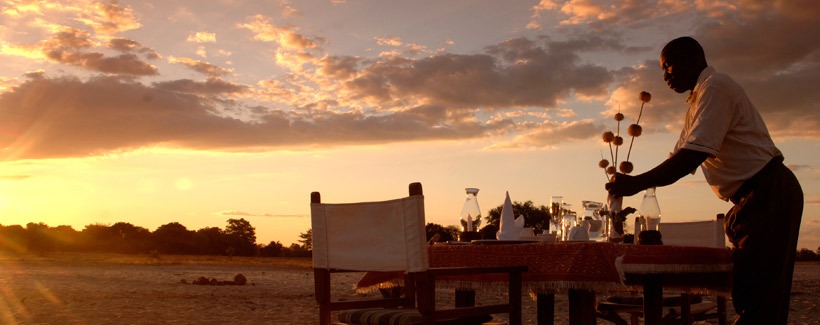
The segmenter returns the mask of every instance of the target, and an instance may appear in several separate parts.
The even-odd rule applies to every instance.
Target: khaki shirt
[[[684,127],[675,148],[675,152],[682,148],[708,153],[708,157],[701,167],[707,181],[718,197],[724,200],[729,200],[745,180],[749,179],[765,166],[772,158],[782,154],[774,144],[762,118],[740,85],[728,76],[717,72],[712,67],[708,67],[701,72],[694,89],[687,100],[690,106],[686,114]]]

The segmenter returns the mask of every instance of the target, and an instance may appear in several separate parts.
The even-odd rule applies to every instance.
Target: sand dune
[[[142,256],[103,254],[74,254],[61,253],[42,256],[32,255],[0,255],[0,324],[274,324],[317,324],[317,306],[313,297],[313,279],[309,259],[288,259],[229,257],[163,256],[158,259]],[[820,324],[820,310],[816,307],[820,297],[820,263],[798,263],[796,267],[790,320],[789,324]],[[355,298],[351,288],[361,274],[335,274],[338,285],[333,289],[336,297]],[[244,275],[249,282],[245,285],[195,285],[189,283],[200,277],[213,278],[220,281],[233,280],[238,273]],[[565,298],[559,294],[556,298],[556,324],[566,324],[567,307]],[[526,297],[524,301],[525,324],[534,324],[535,304]],[[491,295],[479,295],[479,302],[505,298]],[[439,300],[451,301],[450,293],[443,293]],[[505,316],[499,315],[496,320],[504,320]]]

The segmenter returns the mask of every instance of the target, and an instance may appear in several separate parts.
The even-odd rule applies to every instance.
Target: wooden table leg
[[[475,291],[471,289],[456,289],[455,294],[455,307],[471,307],[475,306],[475,302],[476,298]]]
[[[717,301],[718,325],[727,325],[727,310],[726,305],[727,301],[725,296],[720,295],[718,296],[717,297]]]
[[[537,325],[550,325],[554,324],[554,309],[555,297],[554,293],[545,294],[539,293],[536,298]]]
[[[570,325],[592,325],[596,324],[595,299],[595,295],[592,291],[576,289],[570,289],[568,292]]]
[[[645,324],[649,325],[652,324],[660,324],[662,320],[662,275],[656,274],[643,275],[643,295]]]

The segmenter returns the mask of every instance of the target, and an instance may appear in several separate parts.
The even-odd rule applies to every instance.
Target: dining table
[[[554,294],[568,294],[570,324],[596,324],[596,294],[628,291],[641,292],[644,296],[644,315],[646,324],[655,324],[660,322],[662,315],[661,298],[664,289],[673,289],[689,293],[727,295],[731,290],[731,273],[732,265],[731,252],[725,248],[666,245],[644,245],[588,241],[563,241],[552,243],[533,241],[506,241],[478,240],[480,241],[438,243],[428,246],[429,267],[474,267],[526,265],[529,270],[522,275],[522,287],[536,302],[536,324],[554,324]],[[437,285],[443,288],[453,288],[463,293],[506,287],[506,275],[474,275],[437,278]],[[364,276],[358,285],[358,290],[367,291],[389,281],[396,281],[395,275],[372,273]]]

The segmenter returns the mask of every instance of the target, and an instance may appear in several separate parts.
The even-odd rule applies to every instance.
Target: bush
[[[820,257],[813,251],[809,249],[805,248],[802,248],[797,251],[795,260],[798,261],[811,261],[820,260]]]

